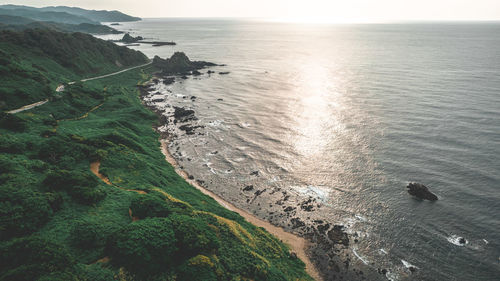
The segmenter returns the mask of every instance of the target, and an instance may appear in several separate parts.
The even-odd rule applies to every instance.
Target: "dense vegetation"
[[[158,118],[141,105],[136,85],[149,79],[151,69],[134,70],[103,79],[67,85],[64,92],[53,96],[47,104],[16,115],[1,113],[0,121],[0,280],[273,280],[311,280],[304,271],[304,264],[288,252],[288,247],[262,229],[254,226],[235,213],[228,210],[184,181],[165,160],[159,149],[158,134],[152,130],[152,125]],[[40,32],[40,34],[1,33],[2,67],[15,64],[16,71],[3,71],[2,86],[21,77],[18,72],[28,73],[30,77],[48,87],[55,77],[65,81],[73,80],[90,67],[84,60],[101,57],[100,70],[117,68],[113,59],[122,57],[122,53],[132,54],[115,47],[93,56],[87,50],[94,52],[106,47],[108,43],[84,37],[79,46],[63,42],[67,35]],[[51,41],[41,40],[37,48],[25,43],[24,38],[43,37],[52,34],[63,46],[76,48],[72,62],[66,62],[43,45]],[[109,185],[90,170],[91,163],[100,163],[99,174],[109,179]]]
[[[21,8],[7,8],[0,6],[0,15],[7,15],[23,17],[32,19],[38,21],[46,21],[63,23],[70,24],[79,24],[84,23],[99,24],[99,22],[94,21],[87,18],[63,12],[43,11]]]
[[[63,33],[47,30],[35,30],[29,29],[21,32],[0,31],[0,73],[2,81],[0,85],[0,110],[13,109],[26,104],[37,102],[42,100],[55,98],[58,94],[54,91],[59,84],[76,80],[81,77],[91,77],[116,71],[122,68],[143,64],[148,61],[147,57],[142,53],[101,40],[90,35],[79,33]]]
[[[75,24],[70,24],[53,22],[43,21],[38,21],[28,18],[17,16],[4,15],[0,15],[0,29],[6,29],[10,30],[19,31],[27,29],[48,29],[61,32],[80,32],[94,34],[118,34],[123,33],[108,26],[104,25],[87,23]]]

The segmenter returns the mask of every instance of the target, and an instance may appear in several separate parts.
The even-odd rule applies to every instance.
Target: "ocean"
[[[194,110],[197,119],[188,124],[195,127],[194,134],[188,134],[172,122],[162,128],[171,134],[171,151],[181,165],[207,188],[225,199],[265,220],[308,238],[317,244],[310,251],[328,281],[337,278],[379,280],[500,280],[500,22],[313,25],[250,20],[212,19],[147,19],[114,27],[152,40],[175,41],[178,45],[156,47],[145,45],[132,47],[150,56],[168,57],[176,51],[183,51],[193,60],[203,60],[225,65],[212,68],[216,73],[180,79],[173,85],[159,85],[149,98],[159,100],[155,105],[169,116],[175,106]],[[421,182],[440,198],[435,202],[417,200],[407,193],[406,186],[411,182]],[[231,72],[223,76],[217,72]],[[100,38],[118,38],[114,35]],[[465,244],[458,242],[463,236]]]

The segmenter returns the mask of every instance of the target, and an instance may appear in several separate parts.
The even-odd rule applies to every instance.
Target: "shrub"
[[[179,267],[178,274],[178,281],[187,281],[196,280],[213,281],[218,280],[217,276],[221,269],[218,270],[217,266],[208,256],[198,255],[188,260]]]
[[[7,239],[15,236],[24,235],[32,232],[45,224],[49,219],[52,212],[51,208],[44,194],[32,190],[28,188],[24,188],[18,189],[14,187],[8,186],[2,188],[2,192],[0,192],[0,239]]]
[[[79,275],[80,280],[91,281],[103,281],[116,280],[115,276],[113,271],[107,268],[103,268],[100,263],[96,263],[96,264],[89,265],[87,266],[83,266],[82,271]]]
[[[177,246],[180,250],[178,256],[185,257],[193,256],[200,253],[208,253],[212,252],[220,247],[220,242],[213,228],[208,225],[207,222],[198,217],[192,217],[184,215],[172,215],[170,217],[177,241]]]
[[[70,233],[71,237],[72,244],[83,249],[87,249],[105,246],[107,238],[116,230],[116,225],[110,225],[94,219],[85,219],[77,222],[72,229]]]
[[[0,113],[0,128],[8,129],[9,130],[19,132],[25,131],[27,128],[27,121],[13,114],[5,113],[1,112],[3,113]]]
[[[99,183],[96,177],[87,172],[59,170],[49,172],[49,173],[43,181],[43,184],[51,190],[60,191],[66,191],[72,198],[81,203],[86,204],[92,204],[98,202],[104,198],[107,194],[101,188],[97,187],[98,183]]]
[[[67,136],[55,135],[43,143],[39,148],[38,157],[43,160],[49,163],[67,167],[71,165],[80,160],[85,160],[90,158],[90,154],[95,149],[85,144],[78,143]]]
[[[0,135],[0,152],[3,153],[20,153],[24,151],[25,151],[26,147],[25,143],[23,142],[18,138],[12,135]]]
[[[108,252],[113,262],[120,266],[124,266],[129,270],[138,274],[151,274],[163,271],[171,265],[172,261],[172,255],[177,249],[175,245],[176,241],[174,233],[171,227],[171,221],[166,218],[150,218],[134,222],[124,227],[111,236],[108,243]]]
[[[2,280],[10,280],[14,281],[29,280],[39,280],[42,276],[51,274],[52,278],[43,278],[46,280],[64,280],[63,277],[67,280],[75,279],[72,276],[73,267],[75,263],[73,256],[70,255],[66,248],[56,243],[37,237],[27,237],[25,238],[15,239],[6,243],[3,243],[0,247],[0,269]],[[57,275],[61,278],[56,278]]]
[[[57,211],[61,209],[63,201],[62,195],[60,193],[56,192],[48,192],[44,194],[50,206],[53,211]]]
[[[149,195],[144,195],[135,197],[132,201],[130,207],[134,216],[141,218],[141,219],[151,217],[167,217],[171,213],[171,209],[168,203],[164,200],[156,196],[151,195],[147,194]]]

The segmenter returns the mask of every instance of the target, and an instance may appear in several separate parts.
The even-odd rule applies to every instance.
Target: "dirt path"
[[[141,65],[133,67],[128,68],[120,71],[108,74],[95,77],[79,80],[82,82],[84,82],[99,79],[108,77],[116,75],[133,69],[143,67],[152,64],[152,62],[148,62],[148,63]],[[73,84],[76,82],[71,82],[67,84]]]
[[[120,186],[112,183],[106,176],[102,175],[99,171],[100,165],[100,161],[96,161],[91,163],[90,164],[90,168],[91,172],[101,179],[104,182],[108,185],[117,187],[118,188],[127,191],[135,192],[139,194],[147,194],[145,191],[132,189],[127,189]],[[132,222],[138,221],[141,218],[134,216],[133,215],[132,210],[129,208],[128,212]]]
[[[99,171],[100,165],[100,161],[96,161],[91,163],[90,164],[90,169],[92,173],[98,177],[104,182],[108,185],[111,185],[123,190],[128,191],[135,192],[141,194],[146,194],[148,193],[142,190],[132,189],[128,189],[120,186],[111,182],[106,176],[102,175]]]
[[[90,164],[90,169],[92,173],[98,177],[104,182],[108,185],[112,185],[111,181],[106,177],[99,172],[100,162],[101,161],[96,161],[91,163]]]
[[[57,120],[57,122],[64,121],[75,121],[83,119],[88,117],[89,114],[94,111],[101,107],[104,103],[102,103],[94,107],[84,114],[82,116],[74,118],[65,119]]]
[[[150,65],[153,62],[148,62],[148,63],[141,65],[133,67],[128,68],[120,71],[108,74],[90,78],[87,78],[79,81],[83,82],[100,79],[116,75],[130,70]],[[13,114],[28,110],[44,104],[48,102],[48,99],[41,101],[32,104],[26,105],[20,108],[14,110],[8,111],[6,112],[12,114]],[[58,92],[63,92],[65,89],[64,85],[60,84],[62,85],[58,85],[55,91]],[[74,84],[77,82],[75,81],[71,82],[67,83],[69,84]]]
[[[20,108],[14,110],[8,111],[7,112],[7,113],[12,114],[18,113],[24,111],[40,106],[48,102],[48,99],[41,101],[32,104],[26,105]]]
[[[239,214],[251,223],[259,227],[264,227],[267,231],[280,239],[290,247],[305,264],[307,273],[316,280],[321,281],[322,279],[319,273],[306,254],[306,250],[309,244],[309,242],[303,238],[285,231],[281,228],[273,225],[266,221],[260,219],[244,210],[241,209],[226,201],[214,193],[204,188],[194,180],[190,180],[188,174],[180,168],[176,160],[172,156],[168,150],[168,140],[160,140],[162,153],[165,155],[166,161],[170,163],[174,167],[176,172],[192,185],[203,193],[211,197],[224,207]]]

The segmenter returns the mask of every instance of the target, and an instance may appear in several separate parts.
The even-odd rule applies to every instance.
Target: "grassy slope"
[[[46,30],[25,30],[21,32],[0,31],[0,73],[2,80],[0,87],[0,110],[9,110],[45,99],[54,97],[56,88],[58,84],[88,77],[92,77],[113,72],[131,66],[145,63],[147,59],[143,54],[105,41],[96,39],[90,35],[78,33],[69,34]]]
[[[224,208],[186,183],[164,159],[159,148],[158,136],[151,128],[157,117],[141,105],[135,85],[149,78],[148,71],[133,70],[116,76],[68,87],[67,91],[43,106],[1,122],[0,137],[0,264],[0,280],[251,280],[309,280],[302,262],[289,256],[287,247],[263,230],[252,225],[236,214]],[[89,164],[97,159],[101,161],[101,172],[123,188],[145,190],[146,195],[107,185],[89,172]],[[37,64],[57,70],[58,64],[42,57],[30,56]],[[129,213],[129,208],[142,219],[132,223]],[[94,262],[105,257],[111,257],[110,261]],[[100,105],[97,109],[86,115],[88,111]],[[72,80],[75,75],[61,79]]]

